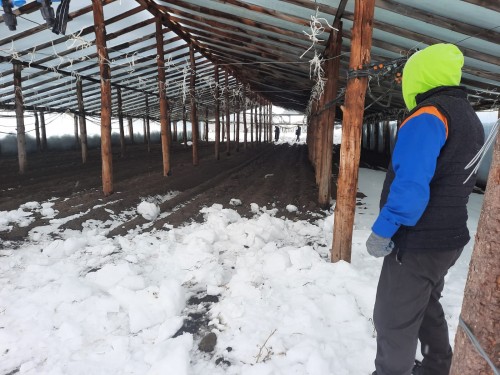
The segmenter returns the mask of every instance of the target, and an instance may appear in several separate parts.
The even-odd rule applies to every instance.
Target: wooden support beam
[[[192,151],[193,165],[196,166],[199,164],[198,148],[199,130],[199,126],[197,112],[197,108],[195,88],[196,80],[196,68],[194,54],[194,49],[192,45],[189,46],[190,58],[190,66],[191,70],[190,75],[190,89],[189,89],[191,109],[191,116],[192,138]]]
[[[243,92],[243,96],[242,100],[243,104],[243,116],[244,136],[244,150],[248,149],[247,148],[247,141],[248,137],[247,136],[248,130],[247,126],[246,111],[246,89],[244,86]]]
[[[46,151],[47,149],[47,140],[46,133],[45,120],[44,111],[41,110],[39,113],[40,113],[40,120],[41,140],[41,149],[42,151]]]
[[[226,124],[226,131],[227,135],[226,142],[226,155],[230,155],[230,113],[229,92],[229,75],[228,70],[225,70],[225,102]]]
[[[40,152],[41,152],[41,143],[40,134],[39,119],[37,111],[34,111],[35,123],[35,129],[36,139],[37,151]]]
[[[152,152],[151,151],[151,144],[150,127],[149,108],[149,98],[147,94],[145,96],[145,138],[146,140],[148,153]]]
[[[118,107],[117,112],[119,122],[120,144],[120,154],[122,158],[124,158],[126,149],[125,138],[124,125],[123,121],[122,102],[122,98],[121,89],[117,87],[117,105]]]
[[[258,142],[259,144],[262,143],[262,105],[259,97],[258,112],[259,110],[258,117]]]
[[[75,146],[77,148],[79,148],[80,144],[79,133],[78,121],[78,117],[76,114],[72,114],[74,122],[74,128]]]
[[[209,113],[208,107],[209,106],[205,107],[205,130],[204,135],[206,143],[207,142],[209,141],[208,134],[209,136],[209,117],[208,119]]]
[[[239,135],[240,131],[240,103],[239,99],[237,99],[236,108],[236,127],[235,136],[236,148],[236,152],[239,152],[239,147],[240,139]]]
[[[333,238],[333,246],[331,256],[332,261],[344,260],[350,262],[351,258],[353,229],[356,199],[360,153],[361,128],[363,120],[365,98],[367,83],[367,77],[355,77],[348,80],[344,104],[343,125],[337,193],[337,201],[335,209],[335,218]],[[350,62],[349,67],[353,69],[370,63],[370,53],[372,37],[372,28],[375,4],[375,0],[356,0],[354,20],[352,31]]]
[[[168,109],[169,111],[169,105],[166,93],[166,83],[165,62],[163,36],[163,27],[160,18],[156,17],[156,43],[158,59],[157,58],[158,71],[159,97],[161,136],[163,167],[163,176],[170,176],[171,172],[170,149],[171,145],[169,128],[170,126]]]
[[[187,129],[186,118],[187,114],[186,113],[186,108],[184,104],[183,106],[182,112],[183,130],[183,142],[185,147],[187,147]]]
[[[269,100],[268,105],[268,113],[269,121],[268,119],[269,125],[269,141],[272,142],[272,131],[273,127],[272,118],[272,104]]]
[[[88,155],[87,136],[85,110],[83,96],[83,84],[81,79],[77,78],[76,86],[78,107],[79,113],[80,136],[82,159],[82,164],[86,164]]]
[[[19,173],[24,174],[26,170],[27,165],[26,144],[25,134],[24,113],[24,107],[22,91],[22,78],[21,74],[22,70],[22,65],[14,61],[13,65],[14,77],[15,103],[15,108],[17,127],[17,147],[18,153]]]
[[[215,127],[215,156],[216,160],[220,160],[220,100],[219,95],[220,97],[219,88],[219,69],[217,63],[214,68],[215,93],[215,111],[214,115]]]
[[[178,132],[177,121],[174,121],[173,125],[173,129],[172,142],[177,142],[178,140]]]
[[[336,104],[321,113],[321,138],[323,143],[319,169],[320,169],[318,185],[318,204],[324,208],[329,207],[331,198],[332,168],[333,136],[336,111]],[[329,44],[327,48],[325,57],[327,60],[325,68],[325,73],[328,83],[325,87],[322,102],[323,106],[336,98],[339,86],[340,62],[340,57],[342,42],[342,23],[340,22],[338,27],[339,31],[332,30],[329,40]]]
[[[134,138],[133,125],[133,121],[131,116],[129,116],[128,119],[128,129],[130,142],[131,144],[135,144]]]
[[[96,45],[99,57],[101,96],[101,146],[102,168],[102,174],[103,192],[106,197],[113,193],[113,174],[112,157],[111,134],[111,109],[112,105],[111,98],[111,80],[110,67],[108,63],[109,59],[106,44],[106,32],[104,24],[104,17],[102,0],[92,0],[94,21],[96,40]]]
[[[254,115],[255,133],[255,143],[258,143],[258,128],[259,130],[258,121],[258,108],[255,102],[254,111]],[[252,142],[253,144],[253,139]]]

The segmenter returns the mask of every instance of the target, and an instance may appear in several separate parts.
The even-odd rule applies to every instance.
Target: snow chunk
[[[147,220],[154,221],[160,213],[160,208],[155,204],[144,201],[142,202],[141,202],[137,208],[137,212],[140,214]]]
[[[239,199],[232,198],[229,203],[230,205],[235,206],[241,206],[242,204],[241,200]]]
[[[252,203],[250,204],[251,210],[254,213],[259,213],[259,208],[258,204],[254,203]]]
[[[298,211],[298,208],[294,205],[289,204],[289,205],[286,206],[286,210],[290,212],[294,212]]]

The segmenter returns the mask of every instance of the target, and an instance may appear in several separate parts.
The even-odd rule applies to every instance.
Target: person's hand
[[[394,244],[391,238],[382,237],[373,232],[372,232],[367,240],[366,244],[367,250],[369,254],[375,257],[384,257],[390,254],[394,248]]]

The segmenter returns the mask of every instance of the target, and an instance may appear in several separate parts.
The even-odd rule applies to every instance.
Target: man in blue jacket
[[[374,322],[377,333],[376,375],[448,375],[451,364],[452,352],[449,341],[447,325],[439,299],[444,286],[444,278],[448,270],[455,262],[470,239],[466,223],[468,198],[475,184],[475,177],[466,181],[470,171],[464,169],[484,143],[484,131],[481,123],[468,101],[465,89],[459,85],[464,58],[459,49],[452,44],[436,44],[417,52],[409,58],[404,68],[402,85],[403,97],[410,113],[399,128],[396,143],[381,195],[381,210],[366,244],[369,254],[378,257],[385,257],[380,276],[374,310]],[[423,360],[419,366],[413,366],[418,340],[420,340]]]

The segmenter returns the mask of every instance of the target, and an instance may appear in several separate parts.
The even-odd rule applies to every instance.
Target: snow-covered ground
[[[313,223],[289,220],[275,216],[276,211],[247,202],[241,202],[254,212],[252,219],[243,218],[231,208],[231,196],[225,208],[219,205],[202,208],[206,221],[145,233],[140,227],[120,237],[106,238],[106,232],[131,216],[140,214],[153,220],[162,215],[154,204],[144,204],[115,215],[115,223],[88,220],[81,231],[60,228],[66,219],[52,208],[53,202],[65,197],[55,197],[47,202],[27,202],[17,210],[0,212],[0,234],[13,225],[29,225],[34,213],[50,219],[50,224],[30,230],[30,241],[17,248],[6,242],[0,244],[0,374],[8,374],[17,369],[19,374],[93,374],[142,374],[183,375],[192,374],[293,375],[346,375],[371,374],[376,347],[372,316],[376,287],[382,261],[367,255],[364,245],[378,209],[378,200],[384,176],[383,172],[361,169],[358,189],[366,195],[357,207],[353,239],[352,264],[341,262],[333,264],[328,261],[334,218],[330,211]],[[188,298],[205,295],[218,296],[219,301],[211,305],[208,328],[218,336],[214,353],[203,353],[198,348],[199,338],[187,333],[173,337],[181,327],[187,311],[202,310],[202,306],[187,306]],[[447,278],[443,301],[452,339],[455,334],[472,247],[472,241]],[[469,206],[471,236],[474,237],[483,197],[473,193]]]

